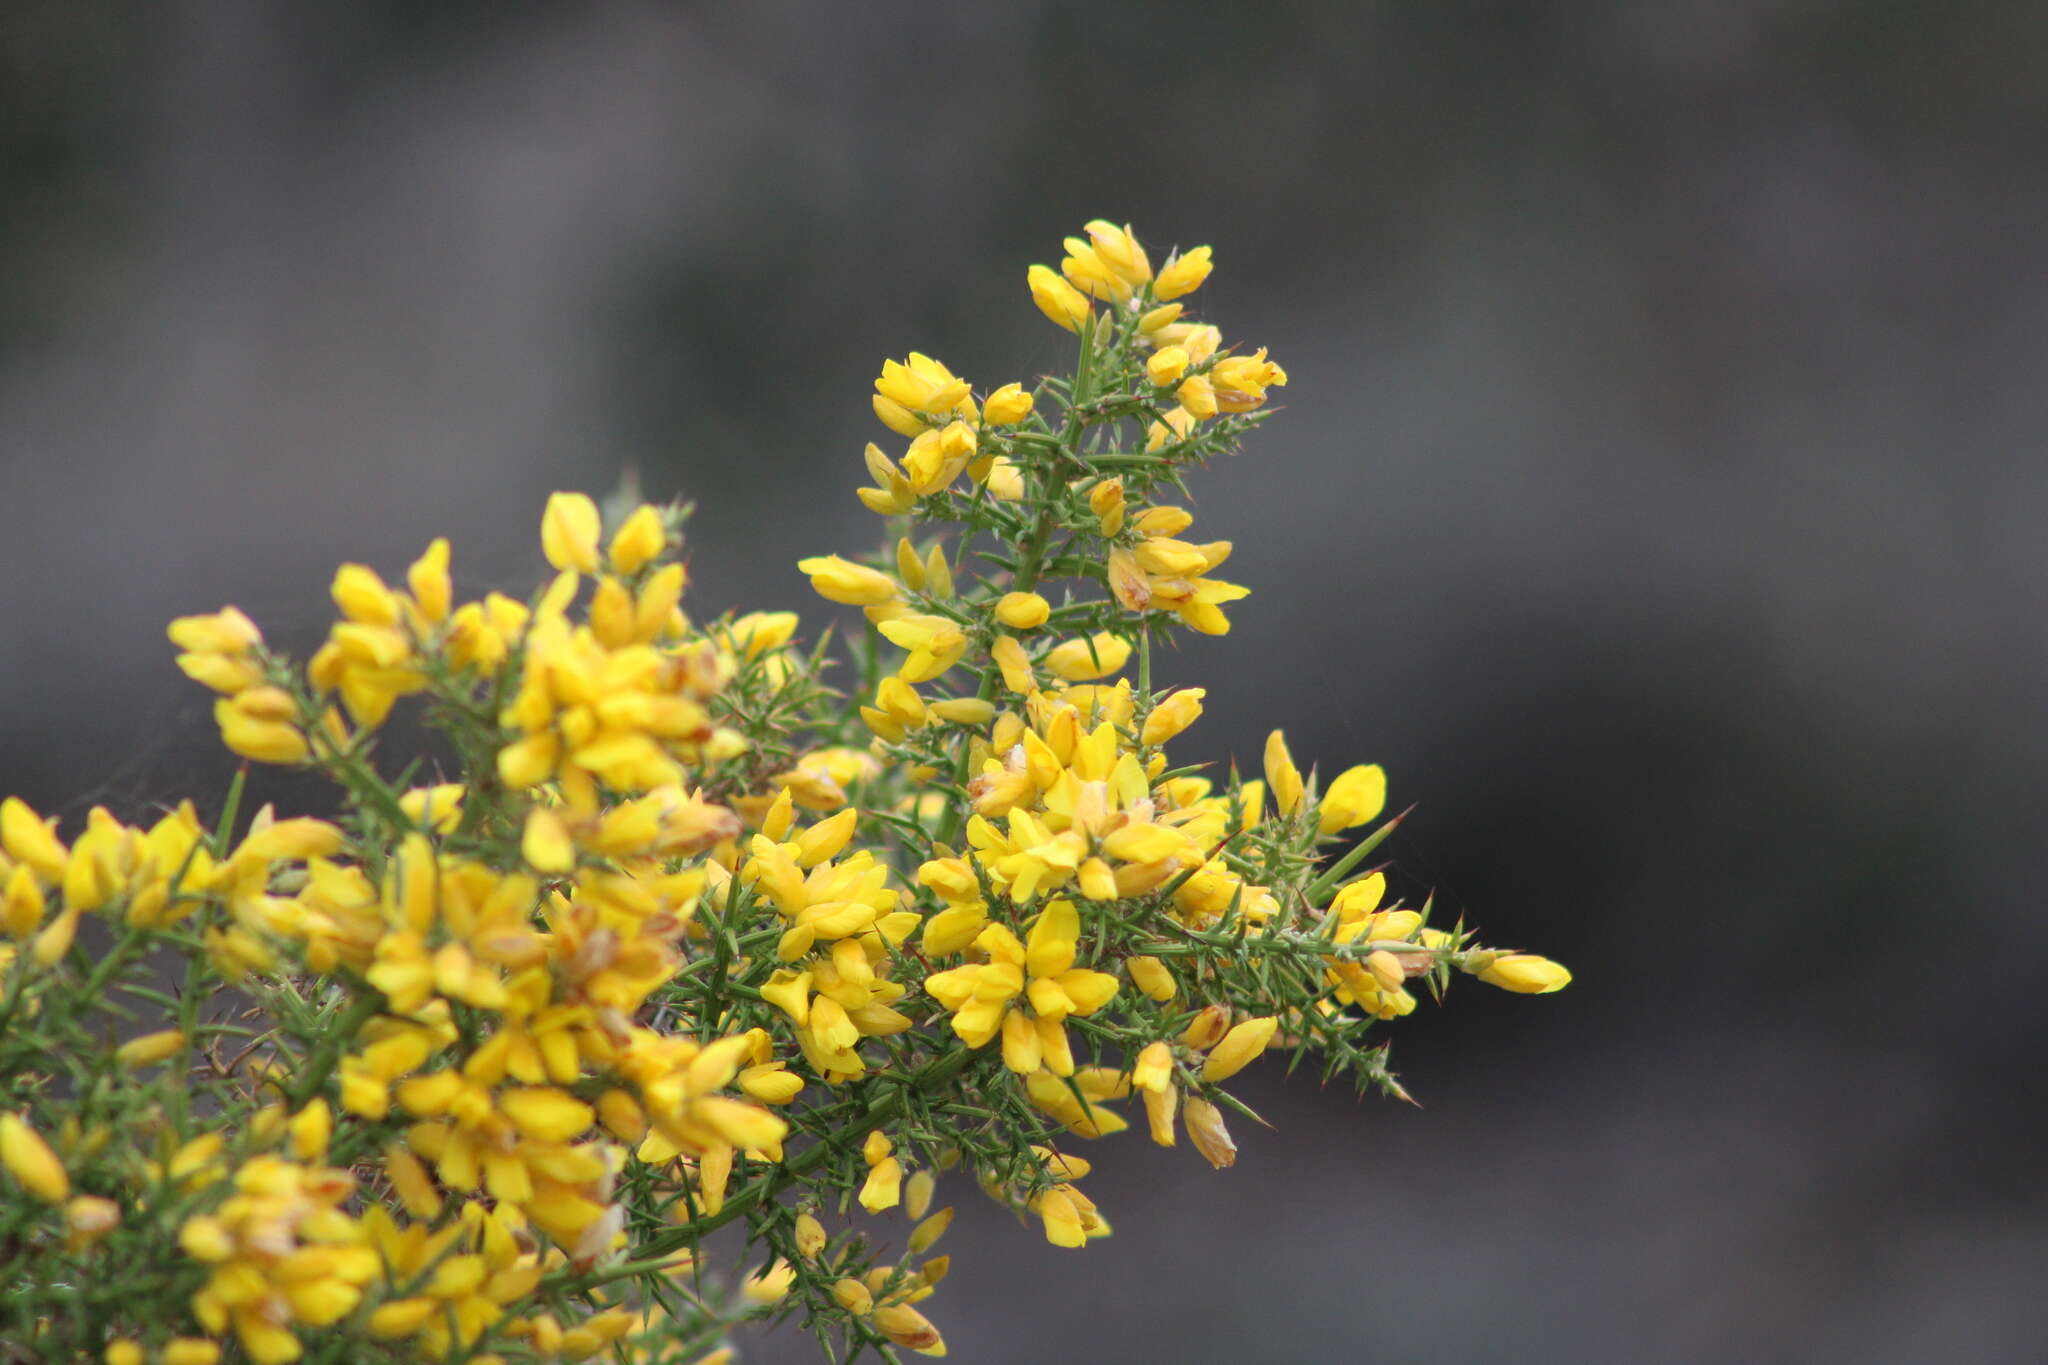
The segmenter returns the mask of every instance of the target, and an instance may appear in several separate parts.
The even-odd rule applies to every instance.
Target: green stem
[[[1346,854],[1316,879],[1305,891],[1306,898],[1312,903],[1333,892],[1348,874],[1395,831],[1410,812],[1404,811],[1385,823]]]
[[[319,1043],[300,1082],[290,1093],[290,1106],[295,1112],[320,1093],[337,1065],[343,1051],[369,1019],[380,1010],[384,1002],[381,991],[366,986],[361,994],[355,996],[344,1013],[322,1032]]]
[[[840,1150],[831,1142],[822,1141],[796,1156],[785,1160],[767,1174],[728,1198],[717,1213],[703,1216],[643,1243],[640,1256],[581,1276],[564,1276],[543,1283],[542,1290],[555,1289],[578,1294],[626,1278],[663,1271],[673,1253],[758,1207],[833,1157]],[[950,1080],[979,1054],[962,1048],[939,1057],[914,1074],[907,1083],[869,1106],[854,1125],[834,1125],[841,1131],[865,1132],[899,1117],[915,1091],[935,1089]]]

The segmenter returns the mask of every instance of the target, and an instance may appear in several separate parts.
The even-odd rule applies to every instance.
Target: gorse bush
[[[1027,280],[1037,306],[1079,340],[1074,373],[980,392],[927,355],[884,363],[872,404],[905,453],[868,446],[862,503],[889,521],[887,554],[802,560],[815,592],[846,609],[806,647],[786,610],[698,624],[682,613],[681,508],[637,507],[606,530],[589,497],[555,494],[539,531],[554,577],[532,598],[457,602],[446,541],[435,541],[394,588],[368,566],[343,565],[331,588],[341,619],[303,667],[272,651],[235,607],[171,624],[180,667],[211,690],[226,746],[253,762],[317,769],[340,787],[338,820],[238,814],[240,781],[212,831],[187,803],[138,828],[99,808],[70,836],[11,798],[0,815],[0,1351],[22,1361],[722,1361],[737,1322],[788,1317],[816,1332],[826,1352],[945,1353],[927,1303],[947,1273],[936,1189],[972,1184],[1063,1248],[1109,1234],[1085,1187],[1085,1144],[1142,1121],[1153,1142],[1233,1163],[1231,1078],[1265,1053],[1398,1095],[1377,1030],[1460,971],[1517,992],[1555,991],[1570,978],[1547,959],[1487,949],[1387,897],[1367,859],[1390,830],[1378,767],[1303,775],[1276,731],[1255,779],[1172,762],[1165,747],[1202,714],[1202,688],[1155,689],[1152,652],[1176,628],[1221,636],[1246,589],[1218,577],[1231,544],[1190,540],[1182,477],[1257,427],[1285,371],[1183,312],[1211,269],[1206,246],[1153,267],[1130,231],[1097,221]],[[420,706],[457,763],[442,783],[377,748],[397,706]],[[735,1225],[746,1249],[729,1267],[704,1264],[707,1235]]]

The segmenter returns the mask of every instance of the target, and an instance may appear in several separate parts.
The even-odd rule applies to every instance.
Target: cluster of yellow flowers
[[[800,561],[820,597],[862,611],[846,658],[800,650],[794,611],[695,623],[683,612],[682,509],[637,506],[606,522],[591,498],[556,493],[539,528],[552,579],[525,603],[497,593],[458,605],[446,541],[435,540],[395,588],[363,564],[335,574],[336,623],[309,662],[296,668],[234,607],[171,623],[183,672],[213,690],[223,742],[251,762],[317,769],[340,786],[339,818],[240,816],[241,778],[211,831],[189,801],[142,829],[95,808],[73,842],[15,798],[0,808],[0,1351],[129,1365],[299,1361],[726,1361],[741,1321],[795,1316],[854,1351],[945,1353],[922,1308],[950,1267],[931,1251],[955,1215],[930,1209],[940,1174],[957,1169],[1068,1248],[1109,1235],[1070,1143],[1124,1130],[1117,1103],[1138,1096],[1153,1141],[1233,1163],[1226,1082],[1272,1047],[1320,1057],[1328,1073],[1401,1094],[1369,1032],[1460,971],[1519,993],[1558,990],[1570,976],[1548,959],[1487,949],[1396,900],[1366,859],[1393,828],[1376,765],[1305,777],[1276,730],[1256,779],[1173,766],[1165,750],[1203,714],[1204,688],[1154,686],[1152,644],[1175,627],[1220,636],[1247,589],[1215,577],[1232,545],[1189,540],[1181,477],[1259,425],[1286,372],[1185,311],[1213,267],[1208,247],[1173,254],[1157,272],[1131,230],[1098,220],[1027,277],[1031,298],[1080,345],[1074,373],[980,390],[923,353],[883,364],[872,408],[905,450],[868,445],[861,503],[889,521],[886,554]],[[386,721],[417,697],[456,755],[451,780],[413,786],[378,762]],[[755,1273],[724,1278],[701,1258],[707,1234],[743,1226]],[[914,1224],[898,1256],[868,1219],[900,1209]]]

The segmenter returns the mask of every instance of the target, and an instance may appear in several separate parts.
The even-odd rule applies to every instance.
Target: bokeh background
[[[1092,1185],[1118,1235],[1085,1253],[1056,1252],[963,1187],[954,1276],[932,1306],[963,1361],[2022,1361],[2048,1359],[2041,966],[2048,395],[2048,7],[1969,0],[1581,0],[1577,3],[574,6],[6,0],[0,40],[0,786],[75,819],[95,800],[127,810],[225,783],[202,696],[173,671],[161,623],[232,599],[288,643],[317,636],[335,562],[399,568],[434,534],[451,535],[463,591],[533,582],[538,506],[554,487],[611,488],[630,470],[650,494],[693,496],[694,607],[798,605],[822,625],[793,560],[867,545],[876,525],[852,499],[879,360],[922,347],[987,386],[1064,364],[1068,343],[1030,307],[1022,271],[1092,215],[1132,221],[1154,249],[1213,242],[1220,268],[1196,302],[1234,338],[1272,346],[1293,377],[1282,416],[1194,487],[1203,530],[1239,543],[1233,576],[1256,587],[1230,639],[1190,645],[1167,668],[1212,690],[1194,754],[1254,759],[1266,727],[1284,723],[1303,759],[1384,762],[1415,813],[1392,847],[1403,885],[1577,969],[1571,991],[1531,1000],[1469,986],[1395,1027],[1396,1058],[1422,1109],[1262,1077],[1250,1088],[1277,1128],[1244,1133],[1232,1172],[1134,1140],[1104,1148]],[[806,1359],[796,1339],[748,1343],[751,1361]]]

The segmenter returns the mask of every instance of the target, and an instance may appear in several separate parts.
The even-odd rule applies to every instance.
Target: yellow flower
[[[410,606],[425,626],[439,625],[448,618],[452,605],[452,584],[449,572],[450,546],[446,538],[436,538],[423,553],[408,569],[407,579],[412,598]]]
[[[1093,246],[1096,258],[1132,287],[1141,286],[1152,279],[1152,270],[1146,253],[1127,225],[1121,228],[1105,220],[1097,219],[1085,224],[1085,229]]]
[[[1125,519],[1125,491],[1120,477],[1100,481],[1089,492],[1090,509],[1097,515],[1100,532],[1105,537],[1113,537],[1121,530]]]
[[[1301,776],[1292,759],[1282,731],[1274,730],[1267,738],[1264,753],[1264,768],[1266,780],[1281,815],[1291,816],[1301,801],[1303,786]]]
[[[120,1066],[137,1069],[167,1060],[184,1049],[187,1037],[181,1030],[171,1029],[140,1036],[124,1044],[116,1050],[115,1059]]]
[[[1212,1050],[1204,1063],[1202,1078],[1204,1082],[1217,1082],[1228,1078],[1241,1070],[1265,1050],[1278,1026],[1278,1019],[1268,1016],[1247,1021],[1232,1028]]]
[[[1497,958],[1477,974],[1480,980],[1517,993],[1540,994],[1557,991],[1569,984],[1572,978],[1570,972],[1560,964],[1540,956],[1521,954],[1509,954]]]
[[[882,422],[901,435],[912,438],[953,415],[972,422],[978,415],[968,383],[954,375],[942,362],[912,351],[904,363],[887,360],[875,384],[874,410]]]
[[[52,824],[43,820],[26,803],[10,795],[0,802],[0,845],[9,856],[27,865],[47,880],[58,881],[64,877],[69,863],[69,852],[53,832]]]
[[[586,494],[558,491],[550,496],[544,510],[541,532],[544,555],[551,566],[560,571],[594,574],[600,569],[599,544],[601,521],[596,504]]]
[[[261,762],[285,765],[306,761],[311,752],[306,736],[295,726],[296,704],[288,694],[278,687],[258,686],[216,701],[214,711],[225,745],[236,754]]]
[[[0,1114],[0,1162],[28,1191],[49,1204],[63,1204],[70,1196],[70,1181],[64,1167],[47,1143],[18,1113]]]
[[[878,1213],[897,1204],[900,1200],[903,1170],[900,1160],[892,1155],[892,1144],[885,1134],[877,1130],[870,1133],[863,1146],[863,1155],[870,1169],[857,1197],[862,1206],[870,1213]]]
[[[1165,744],[1192,725],[1202,714],[1206,689],[1198,687],[1177,689],[1160,699],[1146,718],[1141,733],[1141,742],[1149,748]]]
[[[1231,356],[1218,361],[1209,374],[1215,389],[1216,401],[1223,410],[1235,412],[1245,411],[1264,403],[1268,387],[1286,386],[1288,378],[1284,369],[1266,359],[1267,351],[1262,347],[1250,356]]]
[[[925,989],[952,1013],[952,1029],[971,1047],[983,1047],[1001,1032],[1005,1065],[1025,1076],[1044,1068],[1061,1077],[1074,1074],[1074,1062],[1062,1021],[1070,1014],[1087,1016],[1112,1000],[1120,984],[1112,974],[1074,968],[1080,930],[1079,914],[1071,900],[1053,900],[1041,911],[1026,943],[1020,942],[1006,926],[989,925],[974,942],[990,959],[986,964],[966,966],[926,977]],[[1010,1004],[1020,995],[1030,1003],[1030,1014]]]
[[[877,570],[848,561],[837,555],[811,557],[797,562],[799,570],[811,576],[813,590],[828,600],[849,605],[879,605],[895,600],[899,586],[895,580]]]
[[[1054,271],[1043,265],[1032,265],[1028,272],[1028,282],[1034,302],[1049,319],[1070,331],[1078,331],[1081,325],[1091,314],[1092,308],[1085,296]]]
[[[1140,955],[1127,959],[1125,964],[1134,984],[1148,997],[1162,1003],[1174,998],[1179,986],[1170,971],[1158,958]]]
[[[1160,272],[1154,286],[1154,297],[1163,301],[1177,299],[1196,290],[1208,277],[1213,267],[1211,262],[1212,248],[1205,245],[1175,256]]]
[[[1035,399],[1033,394],[1024,390],[1020,384],[1014,382],[1003,386],[988,396],[983,406],[983,420],[993,425],[1013,425],[1024,420],[1032,412]]]
[[[1133,650],[1129,641],[1108,632],[1099,632],[1092,636],[1068,640],[1055,647],[1046,656],[1046,665],[1055,675],[1068,681],[1084,681],[1107,676],[1122,669]]]
[[[654,506],[643,504],[630,514],[615,533],[610,543],[608,557],[615,572],[630,576],[658,557],[666,547],[667,533],[659,512]]]
[[[1009,628],[1019,630],[1032,630],[1044,624],[1050,615],[1050,604],[1037,593],[1013,591],[1005,594],[995,605],[994,613],[998,621]]]
[[[1377,765],[1358,765],[1348,769],[1333,780],[1324,795],[1318,813],[1318,829],[1320,834],[1328,835],[1369,822],[1379,816],[1385,806],[1386,778],[1383,769]]]
[[[889,641],[909,651],[909,656],[899,668],[898,676],[907,683],[922,683],[936,678],[955,665],[966,652],[967,638],[960,628],[947,618],[933,615],[911,614],[878,623],[877,629]]]
[[[1221,1169],[1234,1165],[1237,1150],[1220,1111],[1211,1103],[1195,1095],[1188,1095],[1185,1100],[1182,1117],[1190,1137],[1198,1152],[1214,1167]]]
[[[1185,373],[1189,364],[1189,355],[1182,347],[1168,346],[1154,353],[1146,362],[1147,376],[1153,385],[1163,388],[1175,385]]]

